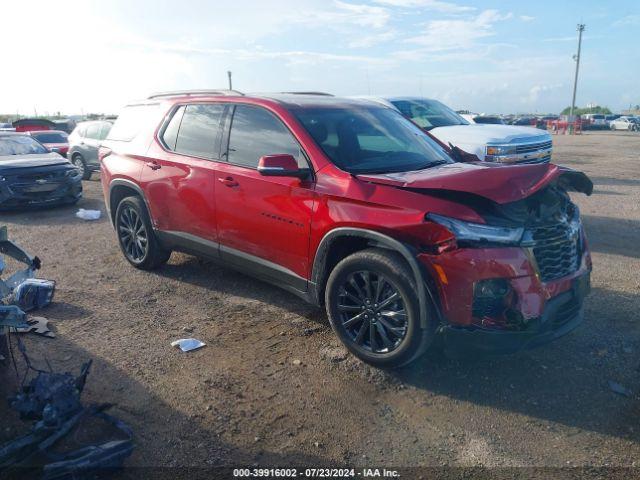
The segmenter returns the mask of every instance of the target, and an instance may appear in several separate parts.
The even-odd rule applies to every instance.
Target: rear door
[[[157,228],[172,236],[172,240],[199,253],[217,256],[216,212],[214,193],[215,169],[220,156],[221,128],[225,106],[221,104],[208,103],[175,106],[170,113],[168,120],[158,133],[158,138],[149,151],[149,159],[142,168],[141,183],[150,207]]]
[[[101,122],[93,122],[88,124],[84,138],[81,142],[82,149],[81,150],[86,163],[92,166],[98,166],[98,151],[101,141]]]
[[[254,269],[254,273],[288,284],[299,290],[305,290],[309,268],[308,259],[311,214],[315,195],[313,181],[287,177],[266,177],[259,174],[256,167],[261,156],[276,154],[290,154],[297,158],[300,167],[309,168],[306,155],[293,135],[280,119],[263,107],[241,104],[230,108],[226,121],[224,158],[227,162],[218,164],[215,193],[218,233],[222,258],[241,267]]]

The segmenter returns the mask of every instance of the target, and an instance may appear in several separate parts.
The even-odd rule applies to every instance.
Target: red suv
[[[512,166],[454,162],[446,150],[394,110],[369,102],[315,94],[244,95],[230,91],[194,91],[159,94],[124,108],[100,151],[104,195],[123,255],[135,268],[152,269],[166,263],[173,249],[217,260],[279,286],[317,305],[325,305],[333,329],[348,349],[362,360],[381,367],[401,366],[418,357],[440,335],[448,351],[512,352],[544,343],[571,331],[583,318],[583,300],[589,289],[591,261],[578,210],[567,194],[568,189],[590,194],[594,186],[584,174],[550,164]]]

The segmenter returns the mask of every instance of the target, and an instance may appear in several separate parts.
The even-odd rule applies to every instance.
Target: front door
[[[315,194],[313,181],[287,177],[266,177],[259,174],[256,167],[261,156],[276,154],[292,154],[302,168],[308,168],[309,164],[299,144],[285,125],[272,113],[261,107],[249,105],[238,105],[231,108],[228,117],[226,162],[218,164],[215,189],[218,232],[222,258],[243,267],[255,269],[254,273],[287,283],[300,290],[305,290],[309,269],[309,243],[311,216]]]

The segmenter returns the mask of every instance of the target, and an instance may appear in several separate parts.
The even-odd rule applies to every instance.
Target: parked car
[[[51,121],[46,119],[36,118],[25,118],[14,121],[12,125],[17,132],[25,132],[45,130],[57,130],[56,125]]]
[[[4,132],[8,131],[12,132],[16,130],[15,129],[12,125],[11,123],[0,123],[0,132]]]
[[[101,143],[107,136],[112,126],[112,121],[87,121],[78,124],[69,137],[69,150],[67,155],[70,160],[82,173],[82,178],[86,180],[90,179],[92,173],[100,169],[98,158],[98,150]]]
[[[513,118],[510,124],[510,125],[517,126],[534,126],[534,128],[537,124],[537,120],[535,117],[525,116],[520,116],[522,117],[517,117]]]
[[[553,122],[558,120],[560,116],[556,115],[547,115],[545,116],[537,117],[536,120],[536,126],[537,128],[546,130],[549,122]]]
[[[581,116],[582,124],[582,128],[586,130],[587,129],[602,129],[607,128],[608,124],[606,120],[604,114],[585,114]]]
[[[416,359],[440,334],[447,349],[511,352],[548,342],[572,330],[583,318],[583,299],[589,289],[591,261],[577,206],[568,198],[566,187],[589,194],[594,186],[584,174],[550,164],[512,166],[483,163],[455,163],[435,141],[392,109],[371,102],[316,95],[244,95],[227,91],[158,94],[124,108],[100,150],[105,204],[124,258],[134,267],[146,270],[162,266],[175,249],[209,258],[273,283],[316,305],[325,305],[333,330],[349,350],[363,360],[379,367],[399,366]]]
[[[51,152],[43,145],[29,135],[10,132],[0,132],[0,209],[11,209],[21,207],[66,204],[76,203],[82,196],[81,173],[64,158],[57,153]]]
[[[67,133],[63,131],[53,130],[47,130],[43,131],[33,131],[28,133],[51,151],[54,151],[60,154],[61,156],[66,157],[69,149],[69,137]]]
[[[549,134],[530,127],[517,127],[504,125],[478,124],[471,124],[451,109],[438,101],[417,97],[362,97],[392,108],[398,111],[445,145],[452,145],[482,161],[505,163],[541,163],[550,161],[552,153],[552,140]]]
[[[605,115],[605,121],[608,127],[610,127],[611,122],[621,117],[623,115],[617,114],[612,114],[610,115]]]
[[[610,122],[609,126],[611,130],[620,130],[637,131],[640,129],[640,125],[638,121],[635,117],[626,116],[622,116],[617,119]]]

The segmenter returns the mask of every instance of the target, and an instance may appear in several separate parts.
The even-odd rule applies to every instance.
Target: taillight
[[[112,153],[111,149],[107,147],[101,146],[98,151],[98,160],[101,162],[108,156]]]

